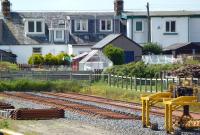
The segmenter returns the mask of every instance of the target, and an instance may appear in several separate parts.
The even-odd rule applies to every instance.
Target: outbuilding
[[[125,36],[126,35],[120,34],[111,34],[109,35],[97,43],[92,47],[92,50],[98,50],[102,51],[106,46],[111,44],[116,47],[123,49],[124,51],[125,56],[124,57],[125,63],[129,63],[135,61],[140,61],[142,57],[142,46],[141,46],[137,43]]]

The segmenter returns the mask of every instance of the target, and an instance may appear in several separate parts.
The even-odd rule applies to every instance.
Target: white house
[[[198,42],[200,42],[200,11],[152,11],[154,12],[150,12],[150,32],[151,42],[155,42],[158,43],[164,47],[177,43]],[[148,22],[147,13],[145,12],[126,12],[128,13],[124,13],[123,17],[127,19],[127,36],[133,40],[140,44],[143,44],[148,42]]]

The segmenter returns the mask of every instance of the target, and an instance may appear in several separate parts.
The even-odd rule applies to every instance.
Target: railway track
[[[44,94],[57,97],[64,98],[73,99],[75,100],[86,101],[98,103],[109,105],[110,105],[123,108],[130,109],[134,110],[141,111],[141,104],[137,103],[134,103],[122,101],[109,99],[104,98],[100,97],[93,96],[81,94],[69,93],[57,93],[45,92],[42,94]],[[152,106],[151,113],[155,115],[164,116],[164,108],[160,107],[153,107]],[[175,111],[173,114],[174,117],[180,117],[182,115],[182,111]],[[200,119],[200,114],[198,113],[189,113],[196,119]]]
[[[64,100],[48,97],[36,95],[28,93],[24,93],[14,92],[12,93],[1,93],[0,95],[8,97],[10,97],[25,100],[40,104],[47,105],[61,109],[67,110],[91,116],[104,118],[109,119],[131,119],[140,120],[141,118],[141,116],[137,116],[132,114],[119,112],[113,111],[108,109],[102,108],[96,106],[88,105],[70,101]]]

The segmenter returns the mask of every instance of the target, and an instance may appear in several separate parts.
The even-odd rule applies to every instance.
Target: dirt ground
[[[69,121],[61,119],[57,119],[59,120],[48,120],[30,121],[9,121],[11,128],[12,129],[20,133],[24,133],[26,135],[113,135],[114,133],[109,132],[111,131],[107,131],[100,127],[97,127],[86,124],[76,121]]]

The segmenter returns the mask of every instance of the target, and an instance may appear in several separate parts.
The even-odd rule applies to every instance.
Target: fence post
[[[161,80],[160,84],[161,82],[161,92],[163,92],[163,79],[162,76],[160,82]]]
[[[158,92],[158,81],[156,76],[155,86],[156,84],[156,92]]]
[[[168,82],[169,83],[168,77],[167,79],[166,84],[167,87],[166,87],[168,91],[169,86]]]
[[[128,78],[126,74],[126,89],[128,89]]]
[[[140,93],[142,90],[142,78],[140,78]]]
[[[150,78],[150,91],[152,94],[152,78]]]
[[[111,74],[109,74],[108,79],[109,86],[111,86]]]
[[[72,80],[72,72],[70,72],[70,80]]]
[[[117,75],[117,87],[119,87],[119,75]]]
[[[48,79],[48,75],[47,77],[48,73],[46,71],[46,77],[45,75],[46,79],[47,81]]]
[[[147,92],[147,78],[145,78],[145,92]]]
[[[132,75],[130,79],[131,91],[133,87],[133,85],[132,82],[133,84],[132,79]]]
[[[124,77],[122,75],[122,89],[123,87],[123,81]]]
[[[135,85],[135,89],[137,92],[137,78],[135,76],[134,81]]]

